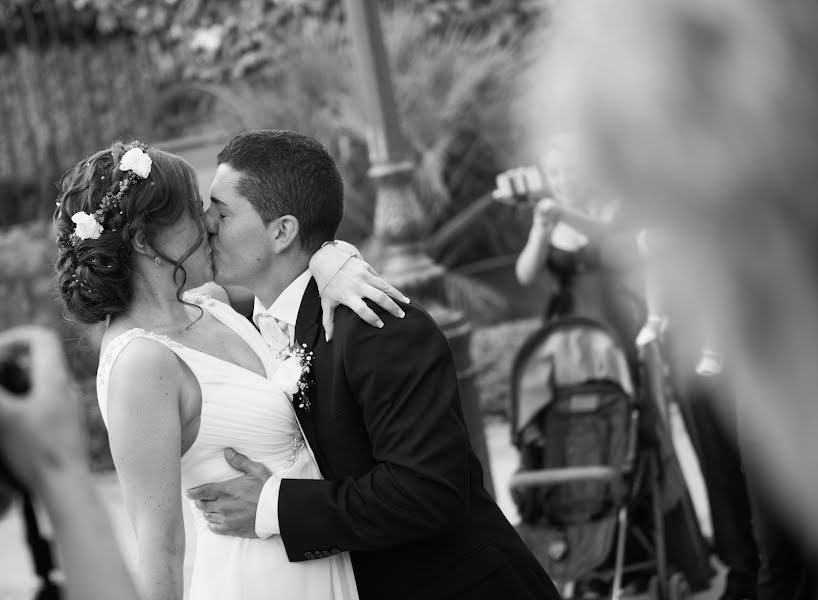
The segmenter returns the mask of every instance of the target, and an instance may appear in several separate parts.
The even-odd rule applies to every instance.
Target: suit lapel
[[[316,344],[320,333],[321,317],[321,305],[317,285],[314,279],[311,279],[305,291],[298,313],[295,330],[295,342],[299,344],[307,344],[306,352],[312,351]]]
[[[317,343],[321,328],[321,311],[320,298],[315,280],[311,279],[305,291],[298,313],[294,338],[296,344],[306,344],[305,352],[311,352]],[[317,443],[316,430],[313,415],[314,406],[309,410],[305,410],[298,407],[299,402],[294,401],[293,405],[305,436],[317,460],[321,465],[320,450]],[[316,400],[314,379],[316,374],[313,370],[310,374],[314,384],[307,388],[306,392],[312,405]]]

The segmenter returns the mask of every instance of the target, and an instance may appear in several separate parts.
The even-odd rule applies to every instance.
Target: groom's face
[[[206,213],[206,220],[211,243],[214,275],[215,281],[221,285],[235,285],[253,289],[253,283],[262,276],[274,255],[268,242],[268,230],[254,206],[238,191],[241,173],[226,164],[220,164],[210,189],[211,204]]]

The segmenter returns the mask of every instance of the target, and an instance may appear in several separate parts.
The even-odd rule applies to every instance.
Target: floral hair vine
[[[74,214],[70,219],[76,224],[72,234],[63,235],[57,239],[57,243],[60,248],[67,248],[75,245],[80,241],[90,239],[98,239],[104,230],[104,224],[109,216],[113,213],[123,214],[120,203],[123,196],[132,185],[140,180],[146,179],[150,174],[152,166],[152,159],[146,154],[147,146],[139,142],[134,142],[133,147],[122,156],[118,169],[127,172],[127,176],[120,181],[116,192],[110,191],[101,200],[99,208],[91,214],[81,211]],[[61,203],[57,202],[58,208]]]

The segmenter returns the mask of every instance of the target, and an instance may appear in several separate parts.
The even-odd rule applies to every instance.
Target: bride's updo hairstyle
[[[93,324],[121,314],[129,307],[133,293],[132,273],[135,237],[142,231],[147,242],[160,258],[175,265],[172,276],[177,287],[177,298],[181,303],[186,276],[182,263],[204,242],[203,208],[193,168],[180,157],[157,149],[145,149],[152,162],[148,176],[143,179],[118,168],[123,156],[134,147],[145,148],[137,143],[125,144],[117,141],[112,147],[98,152],[80,162],[63,177],[54,217],[59,253],[55,267],[56,284],[68,318],[87,324]],[[180,257],[167,257],[156,245],[156,235],[165,228],[181,221],[186,216],[192,217],[199,230],[197,242]],[[81,211],[90,216],[121,189],[121,185],[128,185],[119,200],[118,206],[104,211],[104,218],[98,238],[77,235],[72,217]],[[89,221],[92,228],[98,227],[95,222]]]

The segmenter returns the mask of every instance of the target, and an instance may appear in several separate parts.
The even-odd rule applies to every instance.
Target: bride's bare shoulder
[[[139,378],[161,376],[167,373],[174,373],[178,371],[178,362],[174,353],[165,343],[149,337],[133,336],[117,355],[117,359],[112,368],[112,372],[116,371],[121,381],[132,377]]]
[[[174,352],[162,341],[148,337],[133,336],[117,354],[109,372],[109,397],[118,399],[116,404],[122,407],[164,404],[164,399],[170,397],[177,398],[183,386],[185,374]]]

